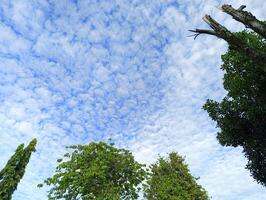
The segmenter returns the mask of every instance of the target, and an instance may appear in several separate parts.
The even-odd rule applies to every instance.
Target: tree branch
[[[248,57],[256,63],[266,72],[266,54],[260,53],[258,52],[243,41],[238,38],[231,32],[225,27],[220,24],[216,21],[209,15],[204,15],[203,20],[214,30],[210,30],[200,29],[191,30],[189,31],[196,33],[193,35],[195,40],[200,34],[204,34],[213,35],[226,41],[229,45],[231,47],[242,53]]]
[[[242,23],[248,28],[250,28],[260,35],[264,38],[266,39],[266,23],[263,22],[258,20],[252,13],[243,10],[247,7],[244,5],[240,6],[239,10],[234,8],[230,5],[226,4],[224,4],[221,8],[223,12],[224,12],[232,16],[233,18],[234,19]]]
[[[199,35],[204,34],[212,35],[217,36],[215,32],[211,30],[203,29],[197,29],[193,30],[188,30],[191,32],[196,33],[192,35],[189,35],[195,38],[193,39],[196,39]]]
[[[236,10],[240,11],[244,10],[246,7],[246,5],[242,5]]]

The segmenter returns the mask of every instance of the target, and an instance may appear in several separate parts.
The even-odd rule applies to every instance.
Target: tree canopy
[[[55,175],[44,182],[48,185],[52,186],[48,196],[49,199],[59,199],[63,198],[67,200],[74,200],[78,199],[87,200],[93,199],[104,200],[137,199],[139,190],[138,185],[145,179],[146,173],[144,166],[136,161],[135,160],[131,152],[127,150],[115,148],[113,144],[109,144],[102,142],[97,143],[93,142],[88,145],[81,145],[68,147],[74,150],[72,153],[65,154],[64,159],[59,159]]]
[[[37,142],[36,138],[35,140],[34,138],[24,150],[24,144],[20,144],[17,148],[14,154],[9,160],[6,165],[0,172],[0,199],[3,200],[11,200],[13,192],[17,189],[17,186],[20,181],[23,177],[24,176],[26,167],[29,162],[32,153],[33,151],[34,153]]]
[[[187,165],[184,163],[184,159],[176,153],[172,151],[167,158],[160,157],[155,164],[150,165],[150,173],[148,177],[146,185],[144,187],[144,197],[149,200],[209,200],[208,196],[205,190],[197,183],[197,179],[191,175]]]
[[[247,168],[250,170],[252,176],[262,185],[266,186],[266,86],[266,23],[257,19],[253,14],[244,10],[246,6],[244,5],[237,9],[225,4],[221,8],[222,11],[232,16],[236,20],[244,24],[246,27],[251,29],[251,31],[244,31],[237,33],[231,32],[208,15],[204,16],[204,20],[213,30],[200,29],[192,30],[195,34],[195,38],[201,34],[207,34],[216,36],[226,41],[229,45],[228,51],[222,56],[223,63],[221,68],[224,72],[224,87],[228,93],[221,102],[208,99],[203,108],[208,112],[210,117],[217,123],[217,127],[220,128],[217,138],[222,145],[236,147],[241,146],[248,160]]]
[[[222,56],[223,63],[222,68],[225,72],[224,77],[224,87],[228,92],[226,97],[219,103],[209,99],[204,106],[204,108],[209,114],[212,119],[217,122],[217,126],[222,130],[218,134],[217,138],[222,145],[236,147],[241,146],[248,160],[247,168],[251,171],[252,176],[261,184],[266,185],[266,86],[266,74],[255,62],[235,49],[229,48],[228,52]],[[263,38],[254,33],[244,31],[236,34],[238,38],[246,42],[250,46],[258,51],[265,52],[266,54],[266,44]]]

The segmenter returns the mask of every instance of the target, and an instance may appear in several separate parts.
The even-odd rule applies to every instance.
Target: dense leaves
[[[151,165],[150,168],[151,172],[148,178],[147,183],[144,188],[144,196],[149,200],[205,200],[209,199],[205,190],[199,185],[198,185],[196,181],[197,179],[192,176],[189,171],[188,166],[184,163],[184,159],[175,153],[170,153],[168,158],[159,158],[157,162]]]
[[[36,139],[33,139],[28,146],[24,149],[24,145],[22,144],[18,146],[14,154],[9,160],[6,165],[0,172],[0,199],[3,200],[11,200],[13,192],[17,189],[17,186],[20,181],[21,180],[25,173],[25,169],[30,159],[32,152],[34,152],[36,147],[37,141]]]
[[[253,177],[260,183],[266,186],[266,74],[259,65],[248,57],[242,54],[236,49],[229,47],[228,52],[222,56],[224,75],[224,88],[228,91],[227,95],[220,103],[209,99],[204,106],[212,119],[217,122],[217,125],[220,129],[217,138],[222,145],[236,147],[241,146],[248,160],[247,168],[249,169]],[[254,33],[243,31],[235,35],[246,43],[261,54],[266,54],[266,44],[263,38]]]
[[[53,186],[49,193],[48,199],[58,199],[75,200],[77,199],[88,200],[92,199],[103,200],[138,199],[138,186],[145,178],[146,172],[144,169],[144,165],[140,164],[134,160],[132,153],[128,150],[115,148],[112,144],[107,144],[103,142],[95,143],[93,142],[88,145],[83,146],[82,145],[69,147],[74,150],[71,154],[67,153],[64,157],[64,160],[60,159],[54,176],[46,180],[45,184]]]

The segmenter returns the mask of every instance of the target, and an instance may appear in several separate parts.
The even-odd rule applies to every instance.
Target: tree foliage
[[[228,92],[226,97],[219,103],[209,99],[203,108],[207,111],[212,119],[217,122],[217,126],[222,130],[218,134],[217,138],[222,145],[236,147],[241,146],[248,160],[247,168],[251,171],[252,176],[260,183],[266,186],[266,74],[258,64],[245,55],[244,55],[236,49],[229,47],[228,52],[222,56],[224,75],[224,87]],[[266,53],[266,44],[264,39],[255,33],[244,31],[236,34],[237,37],[259,52]]]
[[[24,144],[20,144],[17,148],[14,154],[9,160],[6,165],[0,172],[0,199],[3,200],[11,200],[13,192],[17,189],[17,186],[20,181],[23,177],[24,176],[26,167],[30,159],[32,153],[33,151],[34,153],[37,142],[36,138],[35,140],[34,138],[24,150]]]
[[[243,5],[236,9],[226,4],[221,7],[222,11],[230,15],[237,21],[245,25],[245,27],[251,29],[252,32],[243,31],[239,33],[232,33],[225,27],[220,24],[208,15],[203,18],[206,23],[210,26],[212,30],[201,29],[191,30],[194,34],[195,38],[201,34],[206,34],[213,35],[226,41],[229,46],[228,52],[222,56],[223,63],[222,68],[224,71],[224,87],[228,92],[225,98],[220,103],[213,100],[207,100],[204,108],[212,119],[216,121],[217,125],[221,130],[218,134],[217,138],[222,145],[236,147],[241,146],[248,160],[247,168],[250,170],[252,176],[262,185],[266,186],[266,86],[266,23],[257,19],[252,13],[243,10],[247,7]]]
[[[196,183],[197,179],[191,175],[187,165],[184,163],[184,159],[174,152],[169,154],[169,157],[167,158],[160,157],[155,164],[150,165],[150,175],[148,176],[147,183],[144,187],[144,196],[149,200],[209,200],[208,196],[205,190],[201,186]]]
[[[59,199],[63,198],[67,200],[77,200],[75,199],[89,200],[93,199],[104,200],[137,199],[139,190],[138,186],[145,178],[146,172],[144,169],[144,165],[140,164],[134,160],[132,153],[128,150],[115,148],[113,144],[108,144],[103,142],[95,143],[93,142],[88,145],[83,146],[81,145],[68,147],[74,150],[71,154],[69,153],[65,154],[64,160],[60,159],[54,176],[45,180],[46,185],[52,186],[48,196],[49,199]],[[39,185],[41,188],[42,184]]]

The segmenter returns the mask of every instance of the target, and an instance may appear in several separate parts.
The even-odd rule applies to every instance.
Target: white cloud
[[[266,192],[249,177],[249,173],[244,169],[246,161],[243,156],[240,149],[223,148],[217,143],[215,126],[201,108],[207,98],[221,99],[225,92],[222,87],[222,73],[219,68],[221,55],[226,49],[226,43],[213,37],[203,36],[194,41],[186,30],[198,27],[206,27],[200,18],[206,13],[210,13],[222,23],[235,30],[244,28],[216,8],[220,2],[215,0],[204,1],[200,0],[187,1],[181,0],[139,1],[75,1],[51,1],[39,0],[32,3],[22,0],[15,3],[5,0],[0,4],[0,65],[0,145],[0,168],[4,165],[19,143],[27,143],[34,137],[38,138],[38,151],[33,154],[26,173],[15,194],[13,199],[41,200],[46,198],[45,191],[35,188],[37,184],[47,177],[52,175],[56,165],[56,159],[64,154],[66,145],[83,144],[93,141],[105,140],[111,137],[120,146],[132,149],[138,160],[149,163],[155,160],[158,154],[165,154],[170,151],[176,151],[185,156],[193,174],[201,177],[200,183],[208,190],[215,200],[247,199],[254,200],[266,198]],[[260,18],[265,18],[265,3],[261,0],[250,1],[226,1],[238,6],[243,2]]]

